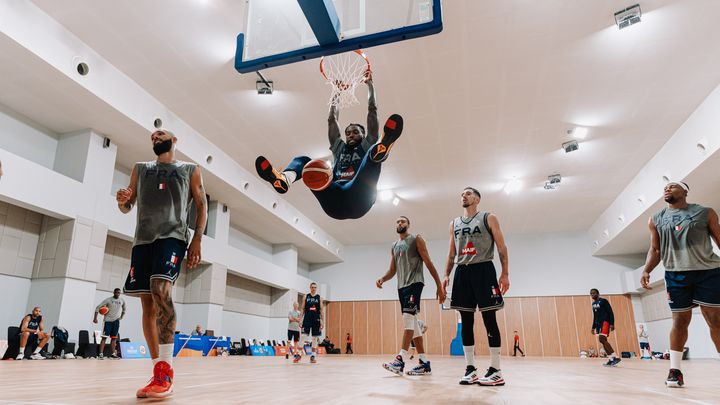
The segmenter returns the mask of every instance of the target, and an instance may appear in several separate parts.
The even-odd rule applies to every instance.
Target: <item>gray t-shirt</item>
[[[667,271],[685,271],[713,269],[720,267],[720,258],[713,251],[710,233],[708,227],[708,220],[709,208],[696,204],[689,204],[685,209],[674,209],[667,207],[654,215],[652,219],[660,237],[660,252],[664,266]]]
[[[289,321],[288,326],[288,330],[291,331],[300,331],[300,327],[299,322],[295,321],[291,321],[288,319]],[[293,318],[299,319],[300,317],[300,312],[295,310],[291,310],[288,314],[288,318],[292,317]]]
[[[453,220],[453,226],[456,252],[455,263],[458,265],[466,265],[485,262],[492,261],[494,256],[494,239],[490,231],[487,221],[489,213],[485,212],[479,212],[471,218],[459,217]]]
[[[134,245],[150,244],[158,239],[176,238],[187,243],[189,239],[188,221],[192,196],[190,188],[190,179],[196,167],[193,163],[178,161],[169,164],[152,161],[137,163],[135,167],[137,172],[137,223],[136,227]]]
[[[417,239],[416,235],[408,234],[405,238],[394,242],[392,246],[392,252],[395,265],[397,280],[397,285],[398,289],[403,288],[415,283],[424,283],[423,268],[423,262],[417,248]]]
[[[104,315],[104,322],[112,322],[119,319],[125,311],[125,302],[122,297],[118,298],[110,297],[103,300],[96,308],[97,312],[101,307],[106,306],[109,310],[107,314]]]

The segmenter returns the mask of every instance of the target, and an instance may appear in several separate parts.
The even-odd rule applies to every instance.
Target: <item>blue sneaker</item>
[[[608,362],[604,364],[604,366],[609,367],[614,367],[621,362],[621,359],[619,357],[615,357],[615,358],[608,360]]]
[[[411,376],[426,375],[431,375],[432,373],[431,372],[430,361],[426,362],[419,360],[419,365],[406,372],[406,374]]]
[[[383,368],[397,375],[401,375],[403,374],[404,366],[405,365],[400,355],[398,355],[393,362],[389,363],[385,363],[383,364]]]

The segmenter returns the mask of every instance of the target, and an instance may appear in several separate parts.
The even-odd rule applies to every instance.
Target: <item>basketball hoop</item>
[[[320,61],[320,71],[326,81],[331,87],[331,96],[329,104],[342,109],[359,103],[354,93],[357,85],[365,81],[370,71],[370,62],[365,53],[360,50],[322,57]]]

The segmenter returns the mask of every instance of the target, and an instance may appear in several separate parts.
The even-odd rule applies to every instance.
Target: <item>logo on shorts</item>
[[[673,304],[674,303],[672,299],[671,298],[669,291],[667,294],[667,300],[669,304]]]
[[[130,283],[134,283],[136,282],[135,277],[135,271],[134,267],[131,267],[130,272]]]
[[[410,295],[409,299],[409,303],[412,304],[416,303],[415,302],[414,295]]]
[[[681,231],[683,229],[681,225],[676,225],[675,228],[676,231]]]
[[[493,298],[498,297],[499,297],[500,293],[497,287],[493,286],[492,288],[491,286],[491,293]]]
[[[464,255],[476,255],[477,253],[476,249],[471,240],[470,242],[468,242],[466,246],[462,249],[461,254]]]
[[[158,188],[160,190],[165,190],[167,187],[166,183],[159,183]]]
[[[178,262],[178,259],[175,252],[173,252],[169,261],[166,262],[167,267],[168,266],[172,266],[170,267],[175,268]]]

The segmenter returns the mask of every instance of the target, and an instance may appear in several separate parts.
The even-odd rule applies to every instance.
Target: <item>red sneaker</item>
[[[173,392],[172,385],[172,381],[174,377],[174,371],[168,363],[164,361],[159,361],[154,368],[154,375],[149,384],[137,391],[135,395],[139,398],[163,398],[171,396]]]

